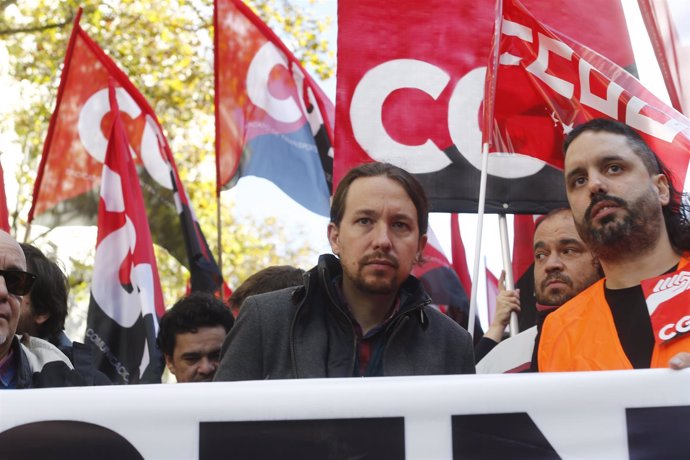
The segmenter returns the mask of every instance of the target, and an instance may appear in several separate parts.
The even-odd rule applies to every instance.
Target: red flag
[[[535,227],[534,215],[514,215],[514,232],[512,258],[512,265],[515,289],[520,289],[520,302],[521,310],[518,316],[519,331],[524,331],[536,324],[536,299],[534,295],[534,254],[533,243]]]
[[[472,283],[467,263],[466,254],[460,231],[458,214],[454,213],[451,216],[451,239],[452,261],[452,266],[460,281],[466,293],[471,293]]]
[[[690,45],[688,41],[687,30],[688,11],[686,2],[662,0],[638,0],[639,7],[661,70],[673,107],[687,115],[690,107]]]
[[[9,213],[7,204],[5,188],[4,181],[4,172],[0,164],[0,229],[8,232],[10,231],[9,218]]]
[[[354,166],[374,160],[392,162],[417,175],[436,211],[461,212],[476,212],[480,177],[481,155],[480,113],[491,34],[495,17],[493,2],[469,0],[429,0],[421,7],[417,0],[367,0],[340,0],[338,12],[338,41],[336,155],[334,167],[335,183]],[[514,155],[492,155],[489,160],[487,198],[487,212],[516,213],[541,213],[566,203],[561,171],[529,157]],[[596,49],[622,65],[632,64],[633,60],[621,4],[610,0],[589,0],[586,8],[575,7],[569,0],[530,0],[529,4],[539,8],[554,27]]]
[[[159,382],[162,370],[162,360],[156,344],[158,329],[158,319],[165,311],[157,266],[138,176],[129,148],[129,140],[116,102],[115,87],[110,87],[110,110],[112,114],[112,126],[102,170],[101,189],[98,216],[98,235],[85,340],[97,349],[96,361],[98,368],[116,383],[148,383]]]
[[[240,0],[215,0],[216,132],[217,192],[232,185],[242,176],[251,175],[268,179],[306,209],[321,215],[328,215],[333,163],[332,143],[333,105],[275,33]]]
[[[154,241],[166,249],[182,263],[186,264],[192,273],[192,284],[195,289],[213,290],[221,284],[220,272],[202,234],[179,176],[172,153],[155,114],[144,97],[118,67],[79,26],[80,10],[76,17],[66,56],[57,97],[56,107],[52,115],[34,188],[32,205],[28,219],[50,226],[95,224],[98,206],[98,189],[113,116],[108,101],[108,82],[111,77],[117,84],[116,95],[130,144],[129,150],[135,154],[141,182],[144,186],[144,198],[148,208]],[[183,231],[170,231],[181,223]]]
[[[497,277],[490,271],[488,267],[485,267],[486,273],[487,305],[488,319],[488,323],[491,324],[494,318],[496,310],[496,300],[499,292],[498,281]]]
[[[496,88],[492,150],[530,156],[558,168],[563,167],[562,140],[571,127],[593,118],[604,117],[618,120],[634,128],[677,176],[672,180],[682,190],[690,156],[690,121],[654,96],[624,70],[585,47],[575,44],[573,49],[540,23],[516,0],[505,0],[503,7],[503,25],[498,47],[493,51],[501,57],[497,75],[488,74],[486,78],[496,78]]]

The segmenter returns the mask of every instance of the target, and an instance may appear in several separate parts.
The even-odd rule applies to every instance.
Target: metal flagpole
[[[515,290],[514,277],[512,267],[510,245],[507,227],[507,219],[505,214],[499,214],[499,227],[502,252],[503,268],[505,272],[505,288],[508,290]],[[510,313],[509,333],[511,337],[519,333],[518,319],[517,315],[514,311]]]
[[[480,180],[480,186],[478,207],[474,262],[473,268],[472,285],[470,300],[470,308],[468,322],[468,330],[474,339],[474,330],[477,308],[477,291],[479,270],[483,227],[483,222],[485,207],[486,191],[489,149],[489,145],[486,141],[482,146],[482,164]]]

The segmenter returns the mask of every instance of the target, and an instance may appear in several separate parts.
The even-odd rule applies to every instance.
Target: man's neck
[[[601,266],[606,276],[606,287],[613,289],[622,289],[639,285],[641,281],[661,275],[679,262],[680,256],[672,247],[668,238],[661,238],[654,247],[640,253],[635,248],[631,248],[628,254],[615,260],[608,260],[600,259]]]
[[[343,294],[354,318],[360,326],[364,335],[373,328],[384,322],[394,304],[397,294],[391,295],[374,295],[362,292],[350,283],[344,277],[343,282]]]

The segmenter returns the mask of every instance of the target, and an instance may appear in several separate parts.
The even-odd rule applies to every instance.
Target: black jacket
[[[356,358],[356,333],[334,290],[333,281],[343,273],[339,260],[331,255],[322,255],[317,266],[305,274],[305,285],[297,288],[289,288],[248,298],[242,306],[236,323],[226,338],[222,351],[221,361],[215,377],[216,381],[297,378],[352,377]],[[469,333],[452,320],[429,305],[430,299],[417,279],[410,276],[400,288],[400,310],[386,326],[383,360],[383,376],[475,373],[472,341]]]

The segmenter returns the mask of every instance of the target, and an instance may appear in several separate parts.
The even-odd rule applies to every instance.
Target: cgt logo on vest
[[[642,285],[656,342],[660,344],[667,342],[690,331],[690,272],[682,270],[644,281]]]

